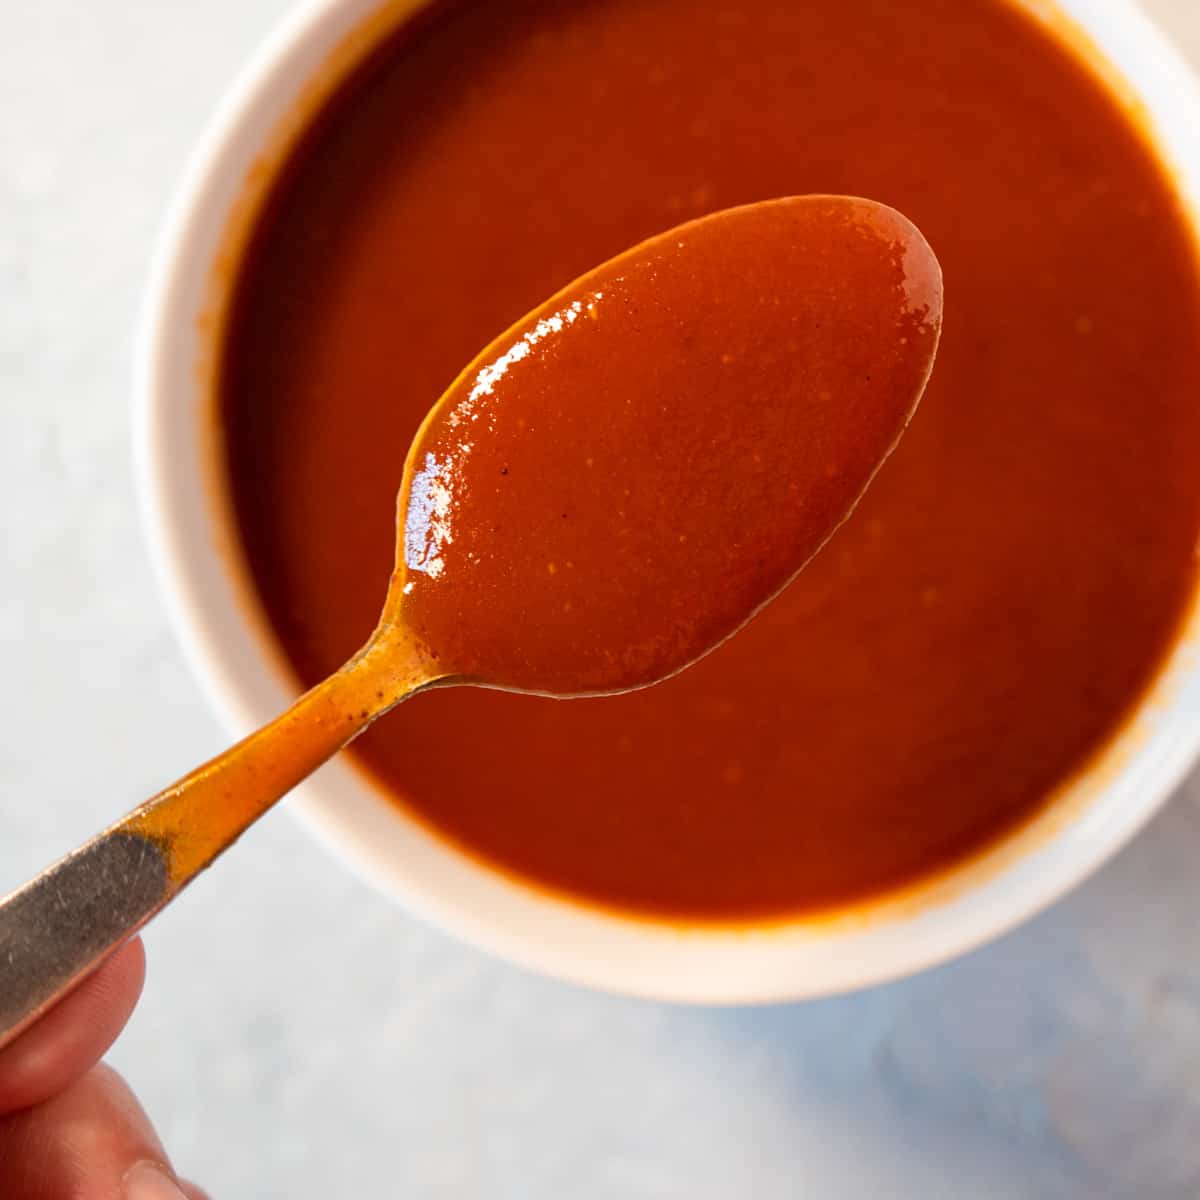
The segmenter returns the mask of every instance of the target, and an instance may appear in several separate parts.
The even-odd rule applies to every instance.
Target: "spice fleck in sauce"
[[[995,841],[1037,811],[1117,730],[1160,665],[1193,593],[1200,517],[1200,293],[1195,250],[1164,174],[1139,133],[1096,79],[1034,21],[1003,0],[764,0],[751,6],[663,0],[496,0],[457,6],[388,45],[324,114],[282,178],[242,271],[225,351],[220,400],[231,494],[258,596],[299,677],[310,684],[335,669],[368,637],[393,563],[395,470],[427,408],[489,339],[592,265],[693,215],[778,196],[828,192],[872,196],[907,214],[937,248],[949,299],[937,367],[914,421],[856,510],[794,584],[742,631],[690,670],[646,692],[565,703],[461,687],[421,695],[363,736],[354,754],[406,808],[465,850],[520,877],[598,904],[695,921],[759,920],[857,901],[945,868]],[[542,567],[551,586],[566,566],[559,547]]]

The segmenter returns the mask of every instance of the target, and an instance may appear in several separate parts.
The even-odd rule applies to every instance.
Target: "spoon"
[[[0,1046],[11,1040],[174,897],[279,799],[389,709],[430,687],[473,685],[562,697],[608,694],[647,686],[678,672],[730,636],[790,581],[846,518],[907,425],[932,368],[941,326],[941,269],[919,231],[896,211],[866,200],[809,195],[718,212],[652,238],[578,279],[494,340],[454,381],[425,419],[408,452],[398,496],[397,557],[379,624],[362,650],[274,721],[156,795],[0,902]]]

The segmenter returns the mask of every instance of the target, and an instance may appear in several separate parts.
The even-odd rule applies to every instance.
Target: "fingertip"
[[[125,944],[12,1044],[0,1051],[0,1114],[36,1104],[66,1088],[90,1069],[107,1050],[127,1022],[142,991],[145,975],[145,952],[139,937]]]
[[[119,1013],[119,1021],[114,1036],[121,1031],[134,1010],[141,996],[145,983],[147,963],[144,945],[140,936],[134,936],[110,956],[92,976],[88,977],[80,986],[90,983],[103,991],[98,1001],[109,1010],[114,1019]]]
[[[134,935],[104,964],[111,969],[123,971],[127,976],[126,984],[134,990],[134,1004],[139,999],[144,985],[146,973],[146,957],[144,944],[140,935]]]

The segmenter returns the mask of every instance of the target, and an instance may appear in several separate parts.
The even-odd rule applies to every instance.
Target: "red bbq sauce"
[[[684,673],[644,692],[567,702],[455,687],[417,697],[364,736],[354,755],[396,802],[465,851],[523,880],[600,905],[688,921],[754,921],[853,903],[948,868],[1018,828],[1110,741],[1159,669],[1194,595],[1200,516],[1200,288],[1194,242],[1167,176],[1139,127],[1075,52],[1008,0],[758,0],[752,5],[664,0],[491,0],[448,7],[389,41],[326,108],[279,178],[240,273],[223,353],[219,408],[230,493],[256,595],[301,685],[334,671],[369,635],[394,561],[397,467],[428,408],[484,344],[583,271],[692,216],[768,198],[818,192],[870,196],[904,211],[936,247],[950,301],[934,373],[913,423],[855,511],[797,580],[739,634]],[[564,584],[566,550],[540,555],[531,547],[526,569],[541,572],[540,604]],[[633,485],[613,468],[613,519]],[[577,513],[554,517],[580,536]]]

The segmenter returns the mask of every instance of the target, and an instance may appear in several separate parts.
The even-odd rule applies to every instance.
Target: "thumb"
[[[195,1200],[203,1195],[193,1187],[178,1182],[150,1122],[135,1097],[118,1074],[102,1063],[48,1102],[0,1119],[0,1197],[37,1197],[41,1200]]]

